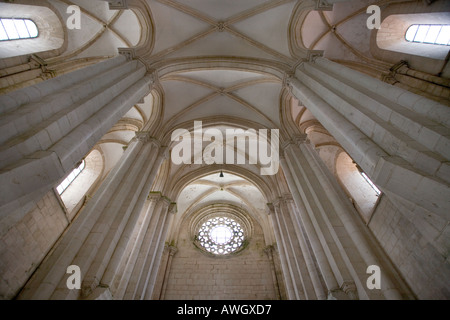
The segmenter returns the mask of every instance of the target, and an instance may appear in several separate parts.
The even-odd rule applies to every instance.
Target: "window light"
[[[416,24],[410,26],[407,30],[405,34],[405,39],[410,42],[422,43],[438,45],[450,45],[450,25],[438,25]]]
[[[31,19],[26,19],[0,18],[0,41],[24,39],[36,38],[38,35],[38,29],[35,23]]]
[[[82,171],[85,167],[85,162],[86,161],[82,160],[78,167],[75,168],[60,184],[57,188],[56,188],[59,195],[61,195],[75,179]]]

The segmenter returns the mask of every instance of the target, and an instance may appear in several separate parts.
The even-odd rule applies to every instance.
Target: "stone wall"
[[[273,283],[270,262],[264,251],[265,247],[262,230],[255,222],[253,236],[247,248],[233,256],[225,258],[210,257],[196,248],[189,238],[187,224],[182,225],[177,246],[178,252],[174,255],[164,298],[170,300],[193,299],[209,299],[213,300],[224,299],[235,300],[258,299],[265,300],[276,299],[275,287]]]
[[[10,299],[14,298],[35,270],[42,260],[65,229],[68,224],[65,214],[54,192],[52,190],[38,202],[36,207],[27,214],[17,223],[0,236],[0,299]]]
[[[400,207],[397,199],[390,200],[387,196],[383,196],[372,217],[369,226],[377,239],[415,294],[418,299],[450,299],[450,267],[448,255],[450,235],[448,222],[435,218],[433,219],[431,214],[426,214],[419,216],[419,212],[412,212]]]

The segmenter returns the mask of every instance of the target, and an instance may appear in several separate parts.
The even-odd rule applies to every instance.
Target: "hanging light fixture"
[[[224,177],[222,170],[221,169],[219,177],[222,177],[220,178]]]

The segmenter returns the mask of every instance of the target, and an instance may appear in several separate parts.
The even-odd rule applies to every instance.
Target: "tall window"
[[[376,196],[378,196],[382,193],[381,192],[371,180],[364,172],[360,171],[361,176],[364,178],[364,179],[371,187],[375,192],[376,194]]]
[[[405,39],[410,42],[423,43],[438,45],[443,45],[450,46],[450,25],[442,25],[420,24],[415,24],[410,26],[407,30],[405,34]]]
[[[39,35],[38,29],[36,25],[32,20],[28,19],[20,19],[4,18],[0,18],[0,41],[35,38]]]
[[[75,179],[82,171],[85,167],[85,162],[83,159],[80,164],[62,181],[60,185],[56,188],[60,196],[62,194]]]

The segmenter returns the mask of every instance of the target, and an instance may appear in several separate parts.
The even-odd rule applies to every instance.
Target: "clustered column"
[[[88,298],[99,287],[105,288],[111,286],[122,266],[133,244],[131,242],[136,223],[143,209],[146,198],[149,193],[157,172],[166,154],[166,148],[161,147],[158,141],[150,137],[145,133],[139,133],[131,142],[124,155],[121,162],[111,171],[94,196],[87,204],[81,215],[72,223],[52,252],[42,264],[25,287],[19,298],[24,299],[65,299]],[[80,267],[82,278],[82,290],[69,290],[66,285],[67,274],[65,269],[70,265],[76,265]],[[160,226],[159,233],[164,229]]]
[[[359,221],[357,214],[340,191],[336,181],[331,176],[306,138],[302,136],[284,145],[284,156],[280,162],[294,200],[296,209],[291,205],[291,219],[286,221],[286,230],[288,234],[296,233],[300,246],[297,250],[302,252],[313,288],[316,295],[323,298],[324,294],[315,268],[314,259],[323,278],[329,298],[344,299],[362,299],[375,298],[398,299],[402,297],[390,277],[388,267],[382,264],[382,259],[378,257],[379,252],[367,240],[367,231]],[[377,265],[381,267],[383,280],[381,290],[372,291],[367,288],[366,283],[367,277],[366,270],[369,265]],[[311,245],[312,254],[308,255],[307,240]],[[288,228],[288,224],[293,225],[294,232]]]
[[[151,91],[152,79],[143,64],[124,55],[118,56],[44,82],[0,96],[0,168],[0,215],[6,215],[30,202],[39,199],[61,179],[73,169],[76,165],[123,115]]]
[[[450,147],[450,110],[447,106],[373,78],[321,57],[316,57],[313,61],[305,62],[296,70],[295,75],[289,81],[293,94],[314,115],[381,190],[391,192],[447,220],[450,218]]]

